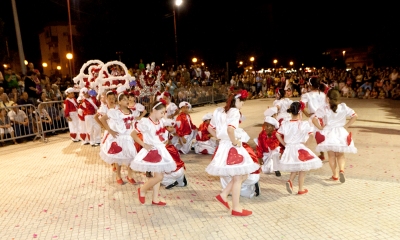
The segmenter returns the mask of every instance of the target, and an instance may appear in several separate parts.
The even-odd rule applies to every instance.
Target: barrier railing
[[[11,140],[15,141],[17,139],[29,137],[33,137],[33,141],[40,137],[39,132],[39,122],[36,121],[36,109],[34,105],[28,104],[26,105],[15,105],[10,107],[6,107],[0,108],[0,142],[10,141]]]

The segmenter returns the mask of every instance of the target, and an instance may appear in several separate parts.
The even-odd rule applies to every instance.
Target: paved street
[[[304,182],[310,193],[301,196],[288,194],[284,186],[289,174],[284,172],[281,177],[264,174],[260,178],[261,196],[250,199],[241,198],[242,206],[254,212],[250,217],[233,217],[213,199],[221,189],[219,179],[206,173],[205,168],[212,157],[192,153],[182,157],[186,165],[187,187],[176,187],[170,190],[161,189],[161,196],[168,202],[166,207],[152,206],[148,193],[146,205],[140,205],[137,196],[138,185],[117,185],[112,169],[99,158],[99,148],[72,143],[67,134],[50,137],[48,144],[38,141],[0,147],[0,239],[200,239],[400,239],[400,184],[400,110],[399,101],[381,100],[342,99],[359,114],[358,120],[351,128],[358,154],[347,154],[346,180],[344,184],[330,181],[331,172],[327,160],[322,168],[308,173]],[[263,111],[272,104],[272,99],[246,101],[242,113],[247,117],[241,126],[248,132],[252,139],[258,136],[263,120]],[[217,104],[194,108],[191,114],[194,124],[199,125],[204,114],[213,111]],[[143,174],[136,173],[135,180],[144,181]],[[309,148],[315,149],[315,141],[308,141]],[[293,183],[297,190],[297,180]]]

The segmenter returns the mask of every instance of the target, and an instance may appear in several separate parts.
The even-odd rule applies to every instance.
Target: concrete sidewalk
[[[112,169],[99,158],[99,148],[72,143],[67,134],[50,137],[48,143],[34,142],[0,147],[0,187],[2,194],[0,201],[0,239],[194,239],[399,239],[400,184],[400,110],[399,101],[383,100],[342,99],[359,114],[358,120],[351,128],[358,154],[347,154],[346,180],[344,184],[330,181],[331,171],[326,161],[321,169],[309,172],[304,183],[310,192],[303,196],[289,195],[284,187],[289,174],[284,172],[281,178],[274,175],[262,174],[260,181],[261,195],[252,199],[241,198],[242,206],[255,212],[251,217],[233,217],[213,199],[221,190],[219,179],[209,175],[204,171],[212,157],[192,153],[181,157],[186,162],[188,187],[176,187],[170,190],[161,189],[161,196],[168,202],[166,207],[151,206],[149,193],[145,205],[140,205],[137,196],[138,185],[117,185]],[[247,118],[241,125],[253,139],[260,133],[264,110],[272,104],[273,98],[246,101],[242,112]],[[194,108],[191,114],[194,123],[198,126],[203,115],[214,110],[217,105]],[[144,181],[143,174],[136,173],[135,180]],[[311,139],[308,144],[312,150],[315,144]],[[297,181],[293,184],[297,190]]]

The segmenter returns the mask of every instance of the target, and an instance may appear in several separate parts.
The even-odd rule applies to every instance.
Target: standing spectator
[[[390,82],[393,87],[396,86],[398,77],[398,73],[396,69],[393,69],[392,73],[389,75]]]
[[[9,93],[13,87],[19,88],[18,82],[20,78],[20,76],[16,74],[15,73],[15,72],[10,69],[12,68],[9,68],[5,70],[4,80],[5,80],[3,84],[6,92]]]
[[[39,90],[37,87],[36,81],[35,81],[37,77],[36,73],[32,71],[29,71],[27,74],[26,78],[25,76],[25,89],[29,97],[29,100],[34,103],[35,103],[39,95]]]
[[[257,73],[256,77],[255,81],[256,79],[256,94],[258,95],[260,93],[262,86],[262,78],[259,73]]]
[[[44,93],[46,94],[46,98],[50,100],[50,101],[54,101],[56,100],[56,96],[52,88],[51,87],[50,83],[46,83],[43,92]]]
[[[14,102],[17,102],[21,95],[19,91],[18,91],[16,87],[12,87],[11,91],[8,95],[9,99]]]
[[[142,59],[140,59],[139,68],[139,70],[143,70],[145,67],[145,66]]]

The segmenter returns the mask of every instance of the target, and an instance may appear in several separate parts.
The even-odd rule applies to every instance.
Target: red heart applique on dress
[[[112,142],[112,143],[109,150],[108,149],[108,154],[117,154],[121,152],[122,150],[122,148],[116,143],[118,142]]]
[[[317,144],[319,144],[324,141],[325,141],[325,136],[320,133],[321,132],[316,132],[315,137]]]
[[[303,149],[299,149],[298,151],[299,157],[298,155],[299,160],[305,162],[303,161],[307,161],[310,160],[314,158],[315,157],[311,155],[307,150]]]
[[[156,163],[160,162],[162,158],[160,154],[159,154],[157,150],[150,150],[147,155],[143,158],[143,161],[154,163]]]
[[[347,137],[347,145],[350,146],[352,139],[352,134],[351,131]]]
[[[233,147],[229,150],[227,160],[227,165],[233,165],[238,164],[243,162],[243,156],[238,153],[236,149],[236,148]]]

